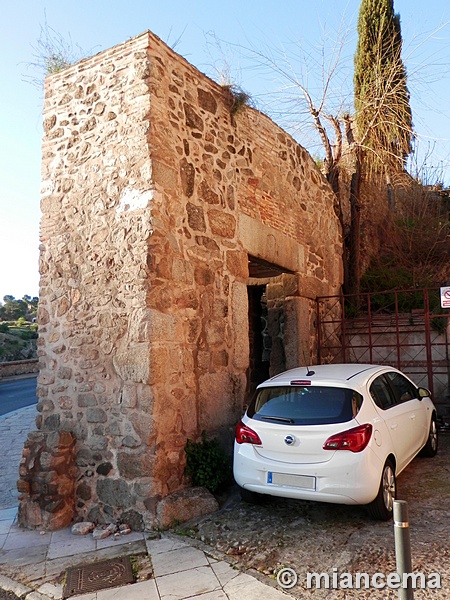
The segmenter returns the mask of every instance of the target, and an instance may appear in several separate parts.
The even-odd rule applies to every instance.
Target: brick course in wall
[[[149,32],[46,78],[42,172],[39,332],[38,420],[41,431],[71,431],[76,438],[75,463],[77,468],[74,518],[105,521],[125,515],[138,527],[157,525],[158,502],[189,485],[184,475],[184,449],[187,438],[198,438],[202,430],[230,439],[244,402],[249,355],[248,312],[249,256],[264,259],[288,274],[266,281],[271,335],[280,340],[271,360],[272,372],[310,360],[314,335],[313,299],[318,295],[338,294],[342,279],[340,226],[333,209],[334,195],[308,153],[266,116],[248,106],[232,116],[229,95]]]

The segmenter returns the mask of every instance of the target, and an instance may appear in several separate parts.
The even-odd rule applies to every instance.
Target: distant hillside
[[[37,358],[37,325],[28,323],[22,319],[16,322],[0,322],[0,362],[5,362]]]

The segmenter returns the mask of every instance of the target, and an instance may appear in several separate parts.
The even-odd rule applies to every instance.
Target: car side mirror
[[[431,393],[428,389],[423,387],[419,387],[418,389],[419,395],[419,399],[421,399],[427,397],[431,398]]]

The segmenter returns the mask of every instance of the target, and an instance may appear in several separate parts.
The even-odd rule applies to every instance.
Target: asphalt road
[[[30,378],[23,378],[1,382],[0,383],[0,416],[18,409],[37,403],[36,389],[37,381],[36,377],[32,377]]]

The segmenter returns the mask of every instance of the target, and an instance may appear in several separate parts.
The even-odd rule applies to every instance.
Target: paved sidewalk
[[[24,443],[29,432],[36,429],[35,419],[38,414],[35,404],[0,416],[0,509],[8,508],[17,506],[18,502],[18,492],[16,486],[17,481],[19,477],[18,470]]]
[[[28,600],[61,600],[63,593],[63,585],[57,582],[68,567],[125,555],[149,555],[153,568],[153,578],[129,585],[71,597],[75,600],[174,600],[287,600],[291,597],[278,588],[267,585],[254,577],[236,569],[221,557],[213,557],[208,552],[188,544],[184,539],[167,534],[156,540],[149,533],[134,532],[117,540],[112,537],[96,541],[90,536],[74,536],[69,528],[54,532],[31,531],[21,529],[16,525],[17,509],[17,498],[16,483],[23,444],[29,431],[35,429],[36,405],[0,416],[0,589],[12,591],[21,598]]]
[[[157,540],[148,540],[148,534],[135,532],[116,542],[112,537],[94,542],[91,536],[75,536],[70,533],[70,528],[42,535],[37,531],[22,531],[14,523],[15,509],[0,511],[0,568],[0,573],[6,571],[7,575],[0,575],[0,588],[10,590],[29,600],[62,599],[63,585],[54,581],[61,579],[61,574],[70,566],[126,555],[149,554],[153,567],[154,578],[129,585],[70,597],[76,600],[183,600],[262,600],[290,600],[288,596],[280,590],[268,586],[251,576],[233,568],[228,562],[216,559],[199,549],[186,544],[183,540],[169,534]]]

